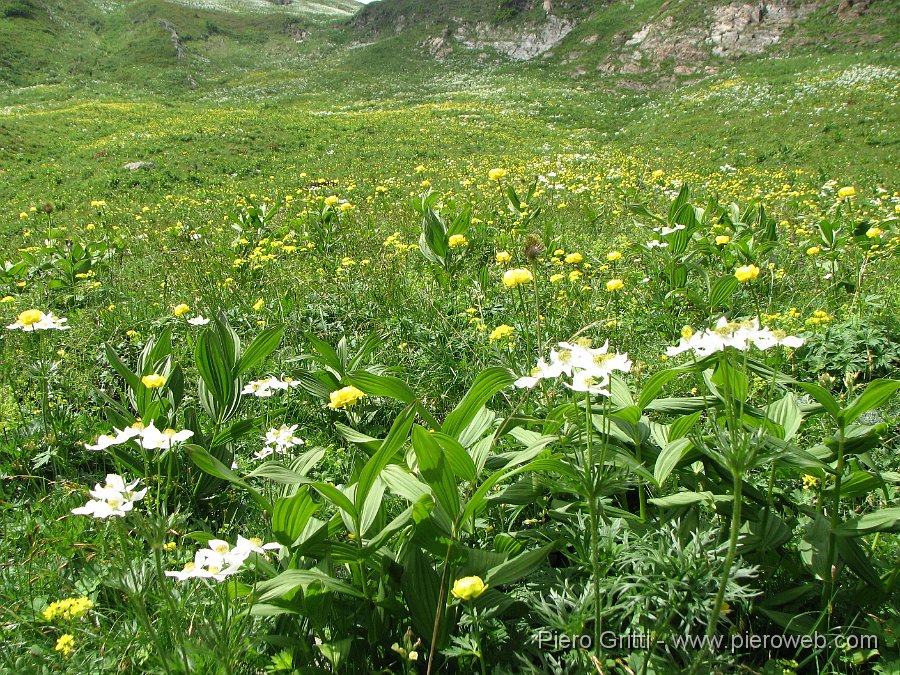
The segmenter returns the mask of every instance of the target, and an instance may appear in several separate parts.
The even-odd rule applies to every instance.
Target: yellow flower
[[[624,288],[624,282],[620,279],[610,279],[606,284],[606,288],[608,292],[614,292],[620,290]]]
[[[574,270],[568,273],[568,277],[569,281],[573,282],[578,280],[583,276],[582,272],[578,270]]]
[[[512,339],[515,329],[511,326],[503,324],[493,329],[489,336],[490,343],[492,342],[504,339]]]
[[[607,253],[607,261],[614,262],[621,259],[622,255],[620,251],[615,250]]]
[[[814,247],[811,247],[806,250],[806,254],[810,256],[813,256],[817,254],[821,251],[820,247],[816,246],[812,246]]]
[[[526,269],[512,269],[504,273],[503,282],[509,289],[523,284],[529,283],[533,280],[533,276],[530,270]]]
[[[448,243],[451,248],[463,247],[467,246],[469,242],[463,234],[454,234],[449,237]]]
[[[717,235],[714,242],[718,245],[725,245],[729,243],[732,238],[728,235]]]
[[[885,231],[881,228],[877,227],[871,227],[866,232],[866,236],[869,238],[875,238],[880,236]]]
[[[735,271],[735,276],[739,282],[743,283],[757,278],[759,276],[760,270],[756,265],[751,264],[746,266],[738,267]]]
[[[694,334],[694,329],[689,325],[684,325],[681,331],[681,337],[685,339],[690,339]]]
[[[19,217],[21,219],[26,219],[29,217],[27,212],[23,212],[20,212]]]
[[[253,304],[252,309],[257,312],[261,311],[265,306],[265,303],[263,299],[259,299]]]
[[[565,256],[565,263],[576,264],[583,262],[583,255],[577,252],[572,252]]]
[[[844,199],[856,196],[856,192],[855,187],[851,186],[846,186],[839,189],[837,194],[839,198]]]
[[[804,475],[802,479],[803,489],[812,489],[818,487],[819,481],[817,477],[810,475]]]
[[[511,254],[506,251],[501,251],[496,254],[495,259],[498,264],[502,264],[507,263],[511,261]]]
[[[475,576],[461,578],[455,581],[451,591],[454,596],[460,600],[467,601],[475,599],[482,595],[488,587],[479,576]]]
[[[176,305],[173,309],[173,313],[176,317],[180,317],[189,312],[190,310],[189,306],[183,303]]]
[[[489,180],[500,181],[506,174],[506,170],[502,168],[494,168],[489,170],[488,174]]]
[[[64,656],[68,656],[74,650],[74,637],[70,634],[66,633],[59,637],[56,643],[55,650],[62,653]]]
[[[354,208],[352,204],[348,202],[340,205],[340,207],[339,207],[342,212],[346,212]]]
[[[86,596],[75,598],[68,598],[52,602],[42,613],[43,618],[47,621],[52,621],[58,617],[67,620],[80,618],[83,614],[94,606]]]
[[[163,547],[164,550],[170,552],[176,549],[176,542],[172,541],[164,544]]]
[[[561,281],[565,278],[565,275],[561,274],[562,273],[558,273],[550,276],[549,281],[552,283],[557,283]]]
[[[422,173],[422,172],[426,171],[426,167],[422,165],[417,165],[419,166],[415,167],[415,171],[418,173]]]
[[[141,381],[144,386],[149,389],[156,389],[165,385],[166,379],[163,375],[157,374],[150,374],[142,377]]]
[[[332,409],[339,409],[351,406],[367,395],[354,386],[348,386],[336,391],[331,392],[328,407]]]
[[[657,179],[661,178],[665,175],[665,171],[662,169],[657,169],[652,172],[651,176],[653,179]]]
[[[337,196],[333,195],[327,197],[324,202],[326,206],[333,206],[333,205],[338,203],[339,200]]]
[[[19,314],[17,318],[18,321],[23,327],[30,326],[42,320],[44,316],[40,310],[34,309],[29,309]]]

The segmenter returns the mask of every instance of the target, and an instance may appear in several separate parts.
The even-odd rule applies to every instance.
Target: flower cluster
[[[614,371],[629,372],[632,364],[627,354],[609,353],[609,343],[605,343],[603,347],[596,349],[590,348],[590,340],[582,340],[575,343],[560,342],[557,349],[551,350],[549,362],[540,359],[530,375],[516,380],[515,386],[521,388],[531,388],[544,379],[552,379],[565,375],[571,378],[571,383],[565,383],[571,390],[596,394],[609,395],[608,385],[610,376]]]
[[[251,394],[257,397],[261,398],[270,397],[276,391],[299,387],[300,382],[289,378],[280,379],[274,376],[270,377],[252,381],[243,387],[242,394]]]
[[[257,459],[263,459],[274,453],[285,454],[289,448],[305,444],[302,439],[293,434],[298,425],[287,426],[286,424],[282,424],[279,428],[272,428],[265,435],[266,443],[265,447],[260,451],[254,454]]]
[[[503,274],[503,284],[509,288],[513,288],[523,284],[529,283],[533,281],[533,275],[531,271],[527,269],[510,269]]]
[[[668,347],[666,351],[667,356],[672,357],[687,351],[692,351],[701,358],[730,347],[743,351],[753,345],[762,350],[781,345],[793,348],[802,347],[803,339],[788,335],[781,331],[773,331],[768,328],[760,328],[758,319],[739,322],[729,322],[726,317],[721,317],[714,328],[697,333],[688,327],[683,330],[679,345]]]
[[[123,516],[132,509],[135,502],[144,498],[147,490],[135,490],[139,481],[126,484],[123,477],[116,474],[108,474],[106,478],[106,484],[96,484],[94,489],[89,492],[94,499],[88,501],[85,506],[72,509],[72,513],[78,515],[88,515],[94,518],[104,519],[113,516]]]
[[[330,400],[328,407],[332,409],[339,409],[351,406],[367,395],[364,392],[353,386],[347,386],[330,393]]]
[[[264,556],[268,550],[277,550],[281,548],[280,544],[272,543],[263,544],[262,540],[256,538],[248,539],[239,535],[234,546],[223,540],[213,539],[208,542],[208,547],[199,549],[195,554],[194,560],[186,564],[181,571],[165,571],[166,576],[173,577],[181,581],[193,578],[207,578],[223,581],[229,576],[241,571],[246,560],[253,552]]]
[[[79,597],[75,598],[67,598],[52,602],[42,613],[43,618],[47,621],[52,621],[58,618],[65,620],[70,620],[79,618],[94,606],[93,602],[86,597]]]
[[[187,440],[193,436],[193,431],[187,430],[177,431],[169,428],[162,430],[157,429],[152,421],[147,427],[140,421],[122,430],[114,429],[116,436],[106,435],[100,435],[95,445],[86,444],[85,447],[89,450],[99,451],[115,445],[120,445],[134,439],[143,449],[170,449],[173,445]]]
[[[30,309],[20,313],[15,322],[6,327],[10,330],[21,330],[24,332],[31,332],[41,330],[69,330],[71,326],[64,326],[68,319],[55,317],[52,312],[45,314],[41,311],[36,309]]]

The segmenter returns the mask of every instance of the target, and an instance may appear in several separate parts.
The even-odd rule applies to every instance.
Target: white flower
[[[6,327],[10,330],[21,330],[24,332],[31,332],[39,330],[68,330],[72,327],[63,325],[67,322],[67,318],[61,318],[54,316],[52,312],[45,314],[37,310],[28,310],[19,315],[15,322]]]
[[[88,492],[94,499],[88,501],[85,506],[72,509],[72,513],[78,515],[88,515],[95,518],[106,518],[112,516],[122,517],[133,508],[133,503],[144,498],[147,490],[135,490],[139,481],[126,484],[123,478],[116,474],[109,474],[106,478],[106,484],[96,484],[95,489]]]
[[[251,394],[260,398],[273,396],[274,391],[285,390],[299,386],[301,382],[288,378],[280,379],[274,376],[258,380],[252,381],[243,387],[242,394]]]
[[[205,318],[201,315],[191,318],[187,319],[187,323],[194,326],[202,326],[208,324],[211,319]]]
[[[559,342],[556,349],[551,350],[549,364],[541,358],[531,375],[517,379],[513,385],[522,388],[532,388],[539,380],[556,378],[564,375],[571,378],[571,383],[565,383],[566,386],[576,391],[607,395],[610,376],[613,371],[628,372],[632,365],[626,354],[609,353],[609,342],[605,343],[603,347],[594,349],[582,344],[575,343]]]
[[[675,232],[679,230],[685,229],[685,225],[680,224],[676,224],[674,227],[670,228],[666,226],[663,226],[659,228],[653,228],[653,232],[658,232],[662,236],[666,236]]]
[[[760,329],[758,319],[739,322],[730,322],[723,316],[718,321],[715,327],[680,339],[679,344],[667,348],[666,353],[670,358],[686,351],[692,351],[698,356],[702,358],[730,347],[744,352],[752,346],[765,351],[774,346],[784,346],[795,348],[802,346],[803,342],[801,338],[787,335],[780,331],[773,332],[768,327]]]
[[[168,428],[160,432],[151,421],[151,424],[142,430],[140,434],[140,445],[145,449],[170,449],[174,444],[183,442],[193,436],[193,431],[187,430],[178,431]]]
[[[666,242],[661,242],[656,239],[652,240],[644,245],[649,249],[658,248],[664,248],[670,245]]]
[[[109,447],[125,443],[132,439],[136,439],[139,445],[145,449],[170,449],[174,444],[183,442],[193,436],[193,431],[188,430],[176,431],[172,429],[158,430],[153,423],[146,427],[142,423],[138,422],[123,430],[114,429],[116,436],[101,435],[95,445],[85,444],[86,449],[98,451]]]
[[[278,428],[273,428],[268,431],[265,436],[267,445],[274,445],[279,448],[288,448],[305,444],[302,439],[293,434],[298,425],[293,425],[289,427],[284,423]]]
[[[226,541],[218,539],[212,539],[207,542],[208,547],[199,549],[195,554],[194,561],[189,563],[181,571],[166,571],[166,576],[174,577],[181,581],[192,578],[211,578],[221,582],[229,576],[241,571],[246,560],[253,553],[265,556],[268,550],[280,550],[281,545],[276,543],[263,544],[261,539],[248,539],[239,535],[236,543],[233,547]]]

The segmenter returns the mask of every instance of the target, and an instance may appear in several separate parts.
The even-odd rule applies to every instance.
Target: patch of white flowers
[[[245,562],[252,553],[265,556],[268,550],[280,550],[281,545],[276,543],[263,543],[261,539],[248,539],[239,535],[234,546],[223,540],[217,539],[210,539],[206,548],[202,548],[196,551],[193,561],[186,564],[182,570],[165,572],[166,576],[173,577],[181,581],[194,578],[205,578],[223,582],[228,576],[241,572]]]
[[[552,349],[548,361],[541,358],[529,376],[523,377],[515,381],[515,386],[521,388],[531,388],[544,379],[554,379],[564,375],[572,380],[564,385],[575,391],[596,394],[609,395],[608,382],[613,371],[629,372],[632,364],[626,354],[610,353],[608,341],[603,347],[595,349],[591,348],[589,339],[574,343],[560,342],[556,349]]]
[[[133,508],[133,503],[142,500],[146,493],[146,489],[136,491],[139,481],[126,484],[124,478],[116,474],[107,474],[105,484],[98,483],[89,493],[93,499],[88,501],[85,506],[72,509],[73,514],[90,516],[94,518],[103,519],[113,516],[122,517]]]

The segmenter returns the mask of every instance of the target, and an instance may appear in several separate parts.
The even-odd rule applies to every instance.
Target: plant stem
[[[594,628],[593,643],[595,655],[599,658],[600,652],[601,616],[600,597],[599,552],[599,516],[597,506],[597,482],[594,474],[595,470],[594,451],[592,439],[593,433],[593,426],[591,400],[590,393],[585,392],[585,424],[588,460],[585,470],[589,515],[591,531],[591,568],[593,592],[594,620]],[[602,470],[602,465],[598,470]]]
[[[832,602],[833,598],[835,573],[834,565],[836,550],[836,538],[834,532],[839,523],[839,513],[840,497],[845,459],[844,453],[845,443],[845,430],[843,425],[839,425],[838,432],[838,444],[836,470],[833,501],[831,506],[829,540],[826,561],[826,572],[829,576],[824,588],[823,604],[827,602],[827,611],[830,620],[833,609]]]

